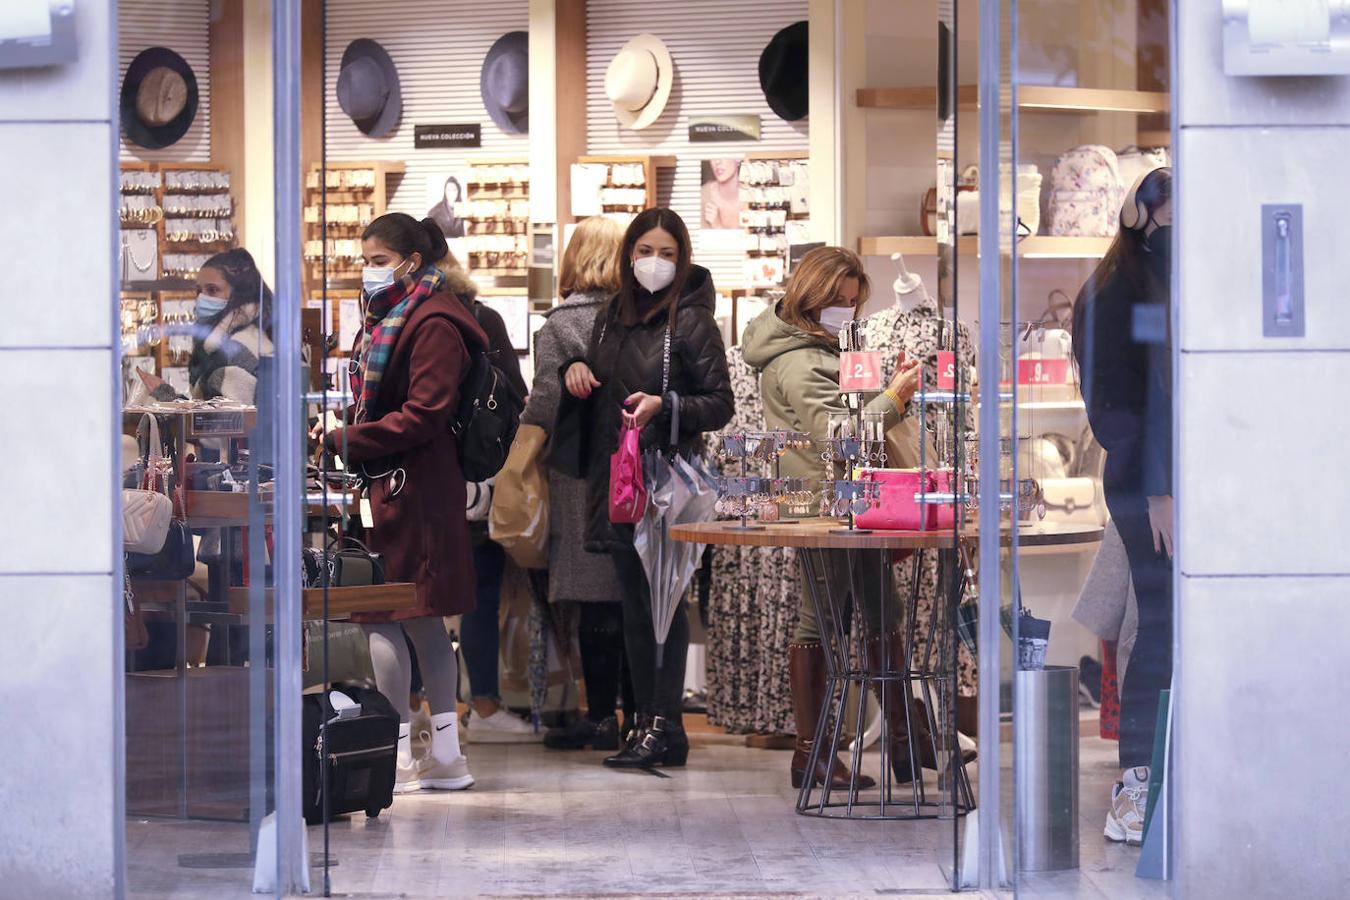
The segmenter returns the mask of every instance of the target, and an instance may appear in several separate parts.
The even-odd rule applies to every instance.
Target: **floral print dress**
[[[892,378],[901,349],[909,357],[923,360],[925,384],[929,390],[936,390],[936,355],[940,348],[940,333],[952,327],[939,316],[936,302],[924,292],[924,301],[910,311],[896,304],[865,319],[864,332],[868,348],[881,352],[883,384]],[[924,553],[916,613],[915,659],[923,660],[927,651],[927,637],[938,595],[938,569],[936,552]],[[966,646],[958,640],[958,693],[963,696],[975,696],[977,687],[975,660]],[[911,557],[893,568],[896,597],[908,597],[913,584],[915,560]],[[968,327],[959,321],[955,332],[959,363],[968,367],[974,365],[974,351]],[[965,411],[965,432],[974,434],[974,410],[968,405]],[[936,423],[939,409],[930,407],[927,416],[930,434]],[[937,657],[935,647],[932,660],[935,666]],[[945,345],[952,346],[948,335]]]
[[[794,731],[789,683],[787,646],[797,626],[799,581],[795,552],[788,548],[718,546],[713,549],[713,574],[709,599],[710,628],[707,651],[709,720],[732,733],[784,734]],[[745,363],[740,346],[733,346],[727,354],[735,405],[734,415],[722,434],[765,430],[758,374]],[[739,473],[739,463],[726,466],[725,474]],[[720,434],[709,437],[716,441],[714,452],[721,448]]]

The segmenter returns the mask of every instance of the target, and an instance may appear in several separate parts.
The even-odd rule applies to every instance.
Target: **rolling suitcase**
[[[388,699],[375,690],[346,685],[334,685],[329,692],[303,696],[303,778],[304,818],[308,825],[324,821],[324,799],[327,795],[328,819],[363,810],[368,817],[375,817],[392,804],[395,783],[399,718]],[[326,782],[321,778],[324,758],[329,761]],[[327,720],[327,729],[321,733],[321,724]]]

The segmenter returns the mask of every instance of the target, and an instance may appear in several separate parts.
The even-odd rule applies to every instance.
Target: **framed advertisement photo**
[[[530,348],[529,299],[520,295],[519,297],[480,297],[479,301],[499,314],[503,319],[512,348],[520,353],[528,353]]]

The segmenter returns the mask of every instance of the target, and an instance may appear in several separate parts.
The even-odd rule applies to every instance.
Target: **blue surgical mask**
[[[363,268],[362,277],[364,290],[369,297],[394,284],[394,272],[396,268],[391,266],[383,267],[374,267],[368,266]]]
[[[213,297],[200,292],[194,304],[195,317],[199,320],[211,319],[223,312],[229,302],[225,298]]]
[[[819,320],[820,324],[824,330],[833,335],[838,335],[843,328],[845,324],[853,320],[855,315],[855,310],[851,307],[832,306],[821,309]]]

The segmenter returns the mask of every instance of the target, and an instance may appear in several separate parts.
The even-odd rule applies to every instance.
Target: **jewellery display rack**
[[[461,261],[475,277],[491,277],[493,287],[523,286],[528,275],[530,254],[529,165],[524,159],[494,160],[472,160],[466,187],[467,204],[465,245],[468,259]]]
[[[741,226],[746,231],[744,285],[752,289],[784,284],[788,269],[790,244],[806,243],[809,212],[807,207],[808,165],[806,153],[781,152],[769,154],[749,154],[740,166]]]
[[[863,466],[884,467],[887,460],[884,415],[865,411],[865,391],[840,391],[848,412],[829,414],[829,436],[817,441],[826,473],[822,483],[822,515],[847,518],[847,527],[836,530],[842,533],[869,533],[856,527],[856,516],[880,504],[880,484],[874,481],[857,479],[857,470]],[[862,352],[867,348],[861,321],[847,322],[839,333],[840,349],[845,352]],[[844,468],[844,478],[833,477],[840,466]]]
[[[762,432],[748,432],[723,435],[720,456],[725,463],[739,460],[739,475],[721,477],[718,482],[719,494],[717,513],[740,518],[742,530],[763,530],[764,523],[749,525],[752,514],[758,521],[766,508],[772,506],[775,515],[780,504],[792,508],[808,508],[815,491],[812,479],[781,476],[781,457],[789,450],[810,446],[810,435],[798,432],[777,430]],[[774,466],[772,476],[748,475],[748,464],[751,459]],[[793,520],[773,519],[770,523],[784,524]]]
[[[361,234],[369,223],[387,211],[388,200],[406,170],[402,163],[377,161],[330,163],[312,166],[306,176],[303,215],[304,255],[307,296],[326,288],[360,288],[362,262]]]
[[[599,199],[600,214],[617,220],[626,225],[641,211],[658,205],[658,189],[661,169],[673,170],[678,162],[674,156],[633,155],[580,156],[577,161],[578,166],[606,166],[605,177],[599,188]]]
[[[122,287],[128,292],[190,291],[201,264],[211,255],[234,246],[237,235],[229,169],[206,163],[158,163],[128,162],[120,165],[119,196],[119,218],[122,231]],[[137,233],[152,232],[154,241],[136,240]]]

